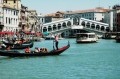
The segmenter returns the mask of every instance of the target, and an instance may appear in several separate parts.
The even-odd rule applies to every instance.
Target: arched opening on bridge
[[[50,26],[48,26],[48,31],[52,31],[52,27]]]
[[[90,23],[89,22],[86,24],[87,28],[90,28]]]
[[[93,29],[95,29],[95,24],[92,24],[91,27]]]
[[[106,27],[106,32],[109,32],[110,30],[110,28],[108,27]]]
[[[66,23],[65,22],[61,25],[65,28],[66,27]]]
[[[61,29],[61,24],[58,24],[58,30]]]
[[[79,25],[79,17],[74,17],[73,21],[73,25]]]
[[[45,26],[43,29],[43,32],[47,32],[47,28]]]
[[[54,26],[53,24],[53,30],[56,30],[57,29],[55,24]]]
[[[84,21],[80,24],[84,27],[85,27],[85,23]]]
[[[71,27],[71,22],[69,20],[67,23],[67,26]]]
[[[105,30],[104,26],[101,26],[101,31],[104,31]]]
[[[100,30],[100,26],[98,25],[96,25],[96,30]]]

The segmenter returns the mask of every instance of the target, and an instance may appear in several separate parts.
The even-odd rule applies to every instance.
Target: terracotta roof
[[[55,13],[53,13],[45,15],[46,16],[56,17],[56,14],[64,14],[66,12],[58,11]]]
[[[94,8],[96,9],[92,9],[82,10],[78,10],[70,12],[66,12],[65,14],[69,14],[80,13],[93,12],[106,12],[110,10],[110,9],[98,8]]]

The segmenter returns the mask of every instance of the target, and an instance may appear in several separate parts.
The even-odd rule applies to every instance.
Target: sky
[[[54,13],[58,11],[70,11],[81,10],[92,9],[98,7],[102,7],[107,8],[111,7],[116,4],[120,4],[120,0],[21,0],[21,1],[23,5],[29,7],[27,8],[31,10],[32,9],[37,10],[38,13],[47,14]]]

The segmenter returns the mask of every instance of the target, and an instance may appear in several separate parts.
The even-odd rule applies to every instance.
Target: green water
[[[101,39],[97,42],[99,43],[83,44],[76,44],[75,39],[65,39],[59,41],[59,47],[66,45],[68,40],[70,41],[71,47],[66,51],[60,55],[58,56],[53,56],[39,57],[25,58],[27,57],[21,58],[14,58],[4,57],[0,57],[0,79],[120,79],[120,43],[116,43],[115,40],[105,40]],[[53,47],[53,41],[45,41],[43,42],[35,42],[35,46],[32,49],[35,47],[47,47],[50,51]]]

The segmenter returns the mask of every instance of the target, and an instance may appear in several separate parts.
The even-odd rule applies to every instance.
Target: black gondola
[[[66,50],[70,47],[70,44],[69,44],[66,46],[62,47],[57,50],[52,50],[48,52],[43,52],[45,53],[41,52],[36,53],[35,54],[33,50],[31,53],[21,53],[18,51],[8,50],[10,51],[4,50],[0,50],[0,55],[3,56],[16,57],[27,57],[40,56],[47,56],[58,55],[65,51]]]
[[[34,44],[35,43],[31,42],[27,44],[22,43],[24,44],[18,44],[12,45],[14,46],[9,49],[24,49],[28,47],[32,48]]]
[[[116,41],[116,42],[120,43],[120,33],[118,32],[115,39]]]
[[[16,44],[10,45],[10,49],[24,49],[29,47],[32,48],[34,44],[33,42],[29,42],[31,43],[28,43],[24,44],[26,43],[20,44]],[[7,48],[2,48],[4,49],[0,49],[3,50]],[[9,45],[6,46],[9,47]]]
[[[1,41],[6,45],[11,46],[15,45],[19,45],[19,43],[15,44],[10,42]],[[32,42],[30,41],[26,41],[28,42],[24,42],[21,44],[30,44]]]

